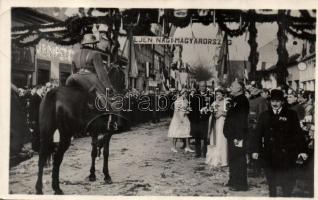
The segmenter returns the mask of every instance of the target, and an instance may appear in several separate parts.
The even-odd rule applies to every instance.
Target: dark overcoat
[[[264,163],[264,167],[267,168],[281,170],[286,170],[295,167],[297,156],[299,153],[306,152],[306,148],[305,137],[301,130],[299,120],[296,112],[284,107],[279,114],[275,115],[271,109],[262,113],[260,116],[259,121],[257,125],[254,143],[255,145],[254,152],[259,152]]]
[[[232,99],[231,106],[227,113],[224,125],[224,130],[223,128],[224,135],[228,140],[239,139],[239,140],[244,139],[244,141],[247,137],[248,129],[248,124],[249,104],[248,99],[246,98],[244,94],[237,96]]]
[[[191,111],[189,115],[189,119],[191,124],[191,134],[193,137],[200,138],[204,139],[208,137],[208,123],[211,112],[209,111],[205,113],[200,113],[200,110],[206,106],[209,110],[209,106],[213,103],[213,96],[208,93],[204,95],[202,95],[198,92],[197,91],[194,95],[189,97]]]

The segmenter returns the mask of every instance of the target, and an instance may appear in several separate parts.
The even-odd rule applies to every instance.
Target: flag
[[[248,80],[248,73],[246,64],[246,60],[244,58],[244,79],[247,80]]]
[[[218,62],[217,68],[218,74],[218,79],[221,81],[223,81],[224,77],[226,77],[228,73],[229,65],[228,45],[227,34],[225,33],[222,44],[220,50]]]
[[[245,86],[248,80],[248,73],[246,63],[245,57],[244,59],[244,70],[243,74],[244,80],[244,82]]]
[[[161,24],[161,22],[165,13],[164,9],[158,9],[158,23]]]
[[[174,24],[171,24],[169,30],[169,37],[173,37],[177,29],[177,26],[173,25]]]
[[[146,76],[148,79],[150,71],[150,67],[149,64],[151,63],[147,62],[146,63]]]
[[[138,68],[136,58],[135,46],[133,43],[130,45],[131,49],[131,56],[130,60],[131,58],[130,62],[131,60],[130,77],[137,78],[138,74]]]

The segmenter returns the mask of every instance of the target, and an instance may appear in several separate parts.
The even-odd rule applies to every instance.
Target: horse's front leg
[[[63,159],[64,154],[70,145],[71,141],[71,138],[61,138],[57,152],[54,154],[53,159],[53,163],[52,182],[52,187],[56,194],[60,195],[64,193],[63,192],[60,188],[59,183],[59,173],[60,165]]]
[[[94,133],[92,135],[92,141],[91,146],[92,144],[91,159],[91,166],[90,170],[89,181],[96,181],[95,168],[95,161],[97,156],[98,140],[98,134]]]
[[[111,184],[112,182],[112,180],[109,174],[108,165],[109,149],[109,145],[112,134],[111,131],[105,134],[103,140],[104,138],[104,145],[103,149],[104,161],[103,171],[104,175],[105,175],[104,180],[106,184]]]

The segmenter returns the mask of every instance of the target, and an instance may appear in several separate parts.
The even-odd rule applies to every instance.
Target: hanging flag
[[[220,81],[224,81],[224,78],[227,77],[229,66],[228,67],[229,63],[228,46],[227,34],[225,33],[222,44],[220,50],[219,56],[217,69],[218,73],[218,78]]]
[[[135,45],[133,44],[129,45],[131,46],[131,64],[130,73],[130,77],[137,78],[138,74],[138,68],[136,58]]]
[[[164,9],[159,9],[158,12],[158,23],[161,24],[161,21],[164,15]]]
[[[177,28],[177,27],[172,24],[171,25],[169,29],[169,37],[173,37]]]
[[[246,81],[248,81],[248,73],[246,63],[245,57],[244,59],[244,81],[246,85]]]
[[[146,75],[147,79],[149,76],[149,72],[150,68],[149,64],[151,63],[147,62],[146,63]]]

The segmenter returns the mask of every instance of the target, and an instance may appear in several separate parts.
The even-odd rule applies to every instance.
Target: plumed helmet
[[[88,33],[84,35],[82,40],[81,44],[95,44],[99,42],[98,38],[92,33]]]
[[[95,44],[99,42],[99,40],[96,36],[92,31],[92,27],[86,27],[88,28],[84,28],[83,33],[83,38],[81,42],[81,44]]]

